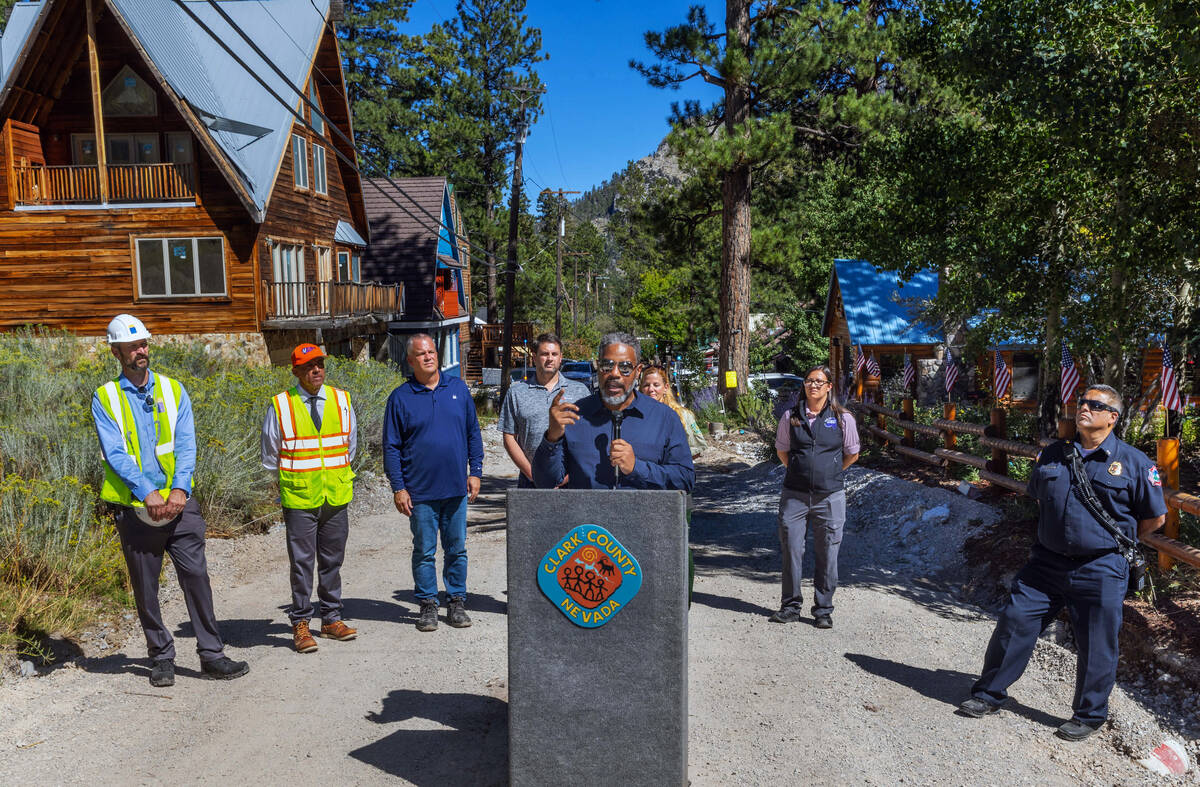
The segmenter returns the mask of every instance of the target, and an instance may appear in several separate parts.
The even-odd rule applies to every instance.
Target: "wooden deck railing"
[[[391,284],[348,282],[276,282],[262,281],[266,319],[294,317],[346,317],[376,315],[398,316],[403,310],[403,284]]]
[[[486,324],[478,327],[477,335],[480,345],[501,345],[503,341],[503,324]],[[536,336],[536,326],[532,323],[518,323],[514,322],[512,334],[514,344],[524,341],[532,341]]]
[[[1020,494],[1027,494],[1026,483],[1008,476],[1008,457],[1012,455],[1033,458],[1053,440],[1044,438],[1034,445],[1007,439],[1006,412],[1003,408],[992,408],[989,426],[955,420],[956,408],[951,402],[944,405],[943,418],[933,420],[930,425],[915,422],[912,399],[904,399],[901,412],[871,402],[849,401],[847,405],[859,415],[860,429],[907,458],[945,468],[951,463],[963,464],[977,468],[980,478],[992,484]],[[1160,567],[1168,571],[1177,560],[1200,568],[1200,549],[1179,541],[1179,511],[1200,516],[1200,497],[1179,490],[1178,439],[1158,440],[1157,457],[1164,499],[1168,508],[1166,523],[1160,531],[1139,537],[1142,542],[1158,551]],[[991,450],[990,459],[958,450],[957,439],[958,434],[975,434],[980,445]],[[942,439],[942,445],[931,453],[915,448],[915,433]],[[1073,422],[1060,422],[1060,436],[1074,436]],[[904,432],[900,435],[888,429],[888,419]],[[867,422],[873,414],[874,423]]]
[[[20,205],[91,204],[100,202],[99,167],[92,165],[41,165],[14,165],[15,204]],[[108,166],[109,202],[138,202],[187,201],[196,199],[194,183],[194,165],[189,163],[167,163],[161,164],[113,165]]]

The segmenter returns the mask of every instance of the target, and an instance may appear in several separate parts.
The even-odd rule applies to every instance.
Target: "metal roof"
[[[350,245],[367,246],[367,243],[357,231],[352,224],[344,220],[339,220],[336,226],[334,236],[335,241]]]
[[[937,298],[938,280],[936,269],[924,268],[905,283],[893,272],[881,271],[868,261],[837,259],[834,263],[830,292],[832,299],[834,280],[840,290],[843,308],[852,343],[866,345],[897,344],[936,344],[944,342],[944,333],[920,321],[919,310],[924,302]]]
[[[19,2],[13,5],[9,18],[0,39],[0,84],[6,82],[9,74],[28,37],[43,6],[42,0],[35,2]]]
[[[260,212],[265,209],[294,119],[289,109],[269,94],[214,38],[191,19],[173,0],[108,0],[119,13],[171,88],[201,114],[213,139],[235,168]],[[252,3],[241,0],[218,0],[218,5],[288,78],[285,83],[206,0],[188,0],[186,6],[279,95],[297,109],[325,23],[329,0],[264,0]]]

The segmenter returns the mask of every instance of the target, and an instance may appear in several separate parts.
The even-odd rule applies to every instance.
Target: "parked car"
[[[773,399],[783,396],[789,396],[803,389],[803,378],[793,374],[770,372],[772,373],[753,373],[749,375],[748,380],[751,385],[756,382],[761,382],[766,385],[768,395]]]
[[[589,361],[565,360],[560,369],[560,373],[567,378],[573,380],[581,382],[586,385],[590,392],[594,392],[595,388],[594,381],[594,376],[595,370],[593,364]]]

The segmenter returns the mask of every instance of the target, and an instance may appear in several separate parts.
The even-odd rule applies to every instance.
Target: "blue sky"
[[[525,149],[526,192],[534,195],[543,188],[586,191],[625,166],[628,161],[651,154],[668,131],[671,102],[700,98],[706,105],[719,99],[721,91],[694,78],[677,91],[652,88],[628,64],[629,59],[650,60],[642,35],[649,30],[661,30],[684,21],[690,4],[685,0],[529,0],[527,6],[528,25],[542,30],[543,48],[551,57],[536,68],[549,91],[543,96],[543,113],[531,131]],[[433,23],[456,13],[454,0],[415,0],[406,31],[415,34],[426,32]],[[711,20],[723,21],[724,2],[705,2]]]

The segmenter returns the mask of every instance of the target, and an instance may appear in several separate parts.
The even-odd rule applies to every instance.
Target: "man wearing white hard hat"
[[[102,452],[105,472],[100,498],[120,508],[117,526],[151,663],[150,684],[160,687],[174,685],[174,641],[161,616],[158,594],[164,551],[172,558],[194,630],[203,674],[214,679],[231,679],[246,674],[249,665],[227,658],[217,627],[205,557],[205,523],[191,494],[196,452],[194,421],[189,397],[179,382],[149,370],[148,331],[139,319],[124,313],[111,320],[107,333],[110,349],[121,365],[121,375],[99,388],[93,396],[92,412]]]

